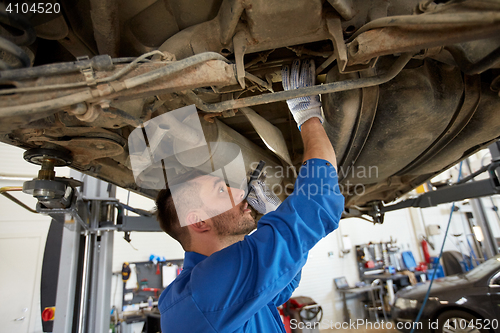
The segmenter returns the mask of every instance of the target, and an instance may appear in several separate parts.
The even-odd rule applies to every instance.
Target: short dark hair
[[[172,194],[172,190],[167,183],[166,188],[161,190],[158,194],[156,200],[156,216],[162,230],[179,242],[185,251],[188,251],[191,241],[188,229],[180,226],[179,216],[180,212],[176,210]],[[202,203],[199,194],[199,184],[192,180],[203,175],[200,171],[195,170],[186,173],[170,182],[174,188],[177,203],[184,207],[194,208],[202,208]]]

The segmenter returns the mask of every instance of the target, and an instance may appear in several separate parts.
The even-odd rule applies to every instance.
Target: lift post
[[[60,258],[55,301],[55,312],[54,321],[50,331],[54,332],[101,333],[109,333],[110,321],[110,306],[114,231],[161,231],[158,224],[148,212],[123,205],[115,198],[116,192],[115,186],[72,170],[71,174],[74,178],[55,178],[54,166],[62,166],[71,164],[71,154],[57,150],[36,148],[27,151],[24,156],[27,161],[43,166],[37,178],[24,183],[23,190],[38,199],[36,211],[52,217],[53,222],[64,225],[60,247]],[[122,213],[125,208],[143,215],[139,217],[127,217]]]

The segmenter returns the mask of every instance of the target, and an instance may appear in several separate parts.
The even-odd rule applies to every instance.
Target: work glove
[[[299,88],[313,86],[315,83],[315,77],[316,77],[314,61],[311,59],[303,61],[301,69],[301,61],[297,59],[293,61],[291,69],[287,66],[282,66],[282,83],[285,91],[291,90]],[[291,112],[300,130],[302,124],[310,118],[317,117],[323,124],[323,119],[321,111],[321,104],[319,95],[312,95],[314,96],[309,96],[292,99],[286,101]]]
[[[261,214],[265,214],[275,210],[281,203],[280,199],[271,191],[262,179],[258,179],[251,182],[249,186],[249,193],[246,200],[251,206]]]

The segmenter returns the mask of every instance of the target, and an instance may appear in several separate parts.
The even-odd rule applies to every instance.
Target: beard
[[[215,211],[207,209],[207,213],[208,213],[213,217],[211,217],[218,236],[232,236],[247,235],[256,228],[257,224],[254,219],[252,215],[245,214],[244,209],[244,205],[240,204],[239,210],[236,207],[232,209],[219,214]]]

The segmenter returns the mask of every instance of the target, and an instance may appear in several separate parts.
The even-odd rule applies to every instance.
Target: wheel
[[[438,316],[437,320],[438,324],[438,333],[489,333],[489,330],[482,328],[483,321],[476,316],[467,312],[459,310],[451,310],[445,312]]]

